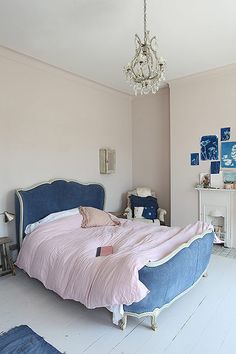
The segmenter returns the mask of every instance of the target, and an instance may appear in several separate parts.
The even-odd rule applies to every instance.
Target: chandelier
[[[159,89],[160,83],[166,79],[164,77],[165,61],[163,57],[158,57],[157,52],[157,42],[155,36],[151,38],[149,32],[146,27],[147,22],[146,7],[146,0],[144,0],[144,39],[143,43],[137,34],[135,34],[135,41],[136,49],[134,58],[131,61],[124,69],[127,80],[133,88],[136,96],[139,92],[141,94],[156,93]]]

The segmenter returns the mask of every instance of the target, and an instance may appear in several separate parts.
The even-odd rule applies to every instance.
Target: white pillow
[[[144,207],[134,207],[134,218],[143,218],[142,214],[144,209]]]
[[[46,223],[68,216],[72,215],[79,214],[79,208],[76,208],[67,210],[57,212],[50,214],[44,218],[34,223],[27,225],[25,229],[25,234],[29,234],[38,227],[43,224]]]

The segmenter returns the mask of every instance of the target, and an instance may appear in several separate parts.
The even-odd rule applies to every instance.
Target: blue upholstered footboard
[[[159,309],[168,304],[185,291],[196,283],[206,270],[210,259],[214,237],[214,233],[211,232],[202,237],[195,240],[187,247],[183,249],[165,263],[154,267],[146,266],[139,271],[139,277],[142,283],[144,283],[150,292],[144,299],[137,303],[134,303],[128,306],[124,304],[124,311],[130,315],[135,314],[153,313],[154,310]]]

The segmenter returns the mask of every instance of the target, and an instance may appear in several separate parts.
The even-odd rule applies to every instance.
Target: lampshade
[[[4,219],[5,223],[10,222],[13,220],[14,220],[15,214],[11,213],[7,211],[4,212],[0,214],[0,215],[4,215]]]

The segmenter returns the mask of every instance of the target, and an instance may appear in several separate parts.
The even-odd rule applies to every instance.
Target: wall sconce
[[[5,212],[0,213],[0,215],[4,215],[4,221],[5,223],[13,221],[15,217],[15,214],[11,213],[7,211],[3,211]]]
[[[100,173],[103,174],[110,174],[115,172],[116,164],[116,151],[111,149],[100,149],[99,151]]]

